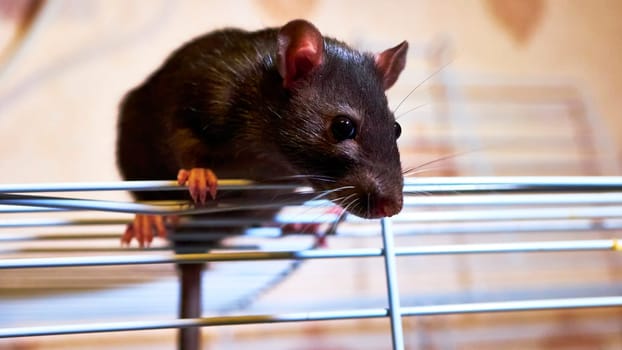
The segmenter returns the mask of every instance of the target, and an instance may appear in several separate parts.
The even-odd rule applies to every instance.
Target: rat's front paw
[[[189,189],[190,194],[195,204],[199,204],[204,205],[207,198],[207,193],[209,193],[212,199],[215,199],[217,190],[217,177],[210,169],[202,168],[193,168],[189,170],[183,169],[179,170],[177,179],[179,184],[187,186]]]
[[[129,245],[134,237],[141,247],[149,246],[153,239],[154,233],[161,238],[165,238],[166,236],[165,218],[163,216],[155,215],[151,215],[137,214],[132,223],[128,224],[126,230],[121,239],[122,245]]]

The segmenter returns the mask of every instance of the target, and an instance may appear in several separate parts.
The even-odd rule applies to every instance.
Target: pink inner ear
[[[290,88],[295,82],[309,74],[313,69],[321,64],[323,60],[323,38],[320,32],[309,22],[302,20],[294,20],[285,25],[279,32],[278,37],[278,44],[277,67],[283,79],[283,84],[285,88]]]
[[[385,90],[394,85],[405,66],[406,62],[406,56],[408,48],[408,43],[405,41],[396,46],[380,53],[375,56],[375,63],[378,70],[382,75],[383,79],[383,85]]]
[[[291,56],[286,58],[288,66],[288,69],[286,74],[289,78],[290,83],[303,77],[315,67],[321,64],[321,56],[317,54],[316,48],[308,44],[307,46],[298,48],[295,52],[291,53]]]

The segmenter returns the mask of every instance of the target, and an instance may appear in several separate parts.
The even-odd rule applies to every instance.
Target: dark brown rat
[[[178,178],[180,183],[188,186],[194,202],[204,202],[215,195],[216,178],[242,178],[260,181],[282,178],[304,179],[317,191],[330,191],[326,196],[357,216],[375,218],[395,215],[401,210],[403,177],[396,140],[401,130],[388,106],[385,90],[394,84],[406,64],[407,42],[377,54],[362,53],[334,39],[324,36],[309,22],[295,19],[282,27],[250,32],[234,29],[215,31],[191,41],[177,50],[142,84],[128,94],[121,106],[117,155],[121,174],[127,180],[143,180]],[[123,238],[128,243],[134,236],[142,243],[150,241],[152,225],[161,234],[164,230],[161,222],[139,216]],[[160,192],[136,192],[135,197],[142,200],[171,198],[172,194]]]

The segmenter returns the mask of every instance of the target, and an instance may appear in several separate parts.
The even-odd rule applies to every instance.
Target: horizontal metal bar
[[[187,187],[178,185],[177,181],[161,180],[155,181],[125,181],[103,182],[82,182],[19,184],[8,184],[0,185],[0,193],[21,193],[44,192],[67,192],[108,191],[176,191],[187,190]],[[282,189],[295,189],[300,187],[300,185],[292,184],[260,184],[249,180],[239,179],[219,179],[218,184],[219,190],[238,190],[265,189],[269,190]]]
[[[542,233],[549,232],[554,233],[558,232],[565,233],[569,232],[618,230],[622,230],[622,220],[605,220],[595,222],[587,220],[520,222],[460,223],[422,224],[394,225],[395,236],[414,235],[470,234],[517,233]],[[111,240],[118,242],[120,238],[120,232],[112,232],[108,233],[74,233],[0,234],[0,242],[22,242],[78,240]],[[342,224],[336,232],[336,237],[347,237],[378,236],[378,231],[376,225],[366,225],[368,226]],[[282,238],[283,234],[278,227],[246,230],[245,236],[250,237],[273,238]],[[85,252],[84,247],[74,247],[76,248],[38,249],[20,248],[19,252],[48,252],[52,253],[63,252]],[[187,241],[202,241],[206,238],[198,232],[175,233],[175,239]],[[86,249],[90,252],[95,251],[127,251],[128,248],[117,249],[113,247],[109,248]],[[0,251],[13,251],[10,249],[0,249]],[[299,235],[308,235],[308,233],[302,233]],[[172,246],[164,249],[171,250]],[[292,235],[297,233],[287,233]],[[141,251],[146,249],[141,247]]]
[[[0,205],[0,214],[26,213],[54,212],[65,211],[65,209],[52,208],[42,207],[27,206],[15,205]]]
[[[214,326],[295,322],[350,319],[377,318],[387,316],[387,311],[381,308],[375,309],[349,310],[345,311],[329,311],[272,315],[257,315],[227,316],[155,321],[144,321],[84,324],[29,327],[24,327],[0,329],[0,338],[36,336],[77,334],[103,332],[131,331],[144,330]]]
[[[427,196],[423,195],[415,196],[408,196],[404,198],[404,207],[453,206],[504,206],[547,205],[564,205],[599,204],[605,205],[610,204],[622,204],[622,192],[607,192],[605,193],[555,193],[533,194],[489,194],[450,196],[443,195]]]
[[[441,255],[454,254],[472,254],[495,253],[519,253],[554,252],[609,250],[620,251],[622,247],[616,238],[612,240],[583,240],[561,241],[523,242],[501,243],[468,244],[448,245],[439,245],[412,247],[404,247],[396,248],[396,254],[399,256]]]
[[[565,219],[597,219],[609,217],[610,218],[622,218],[622,206],[590,206],[588,207],[543,208],[507,209],[458,210],[446,211],[413,211],[403,212],[394,217],[395,222],[445,222],[468,221],[497,221],[520,220]],[[357,221],[362,219],[352,217],[351,221]]]
[[[104,332],[130,331],[213,326],[277,323],[353,319],[374,318],[388,317],[388,309],[378,308],[367,309],[307,312],[270,315],[250,315],[209,317],[189,319],[121,322],[82,324],[27,327],[19,327],[0,329],[0,338],[78,334]],[[622,307],[622,297],[616,296],[605,297],[578,298],[493,302],[402,307],[402,316],[422,316],[493,312],[508,312],[605,307]]]
[[[527,220],[556,220],[565,219],[569,220],[584,219],[622,218],[622,206],[589,206],[585,207],[537,208],[537,210],[526,208],[503,209],[459,210],[431,211],[405,211],[391,218],[396,223],[428,223],[506,221]],[[274,220],[247,218],[213,219],[187,221],[180,226],[186,227],[211,227],[227,225],[238,226],[261,224],[281,224],[294,222],[299,223],[332,223],[338,215],[327,213],[325,214],[299,215],[288,217],[280,217]],[[84,225],[112,225],[125,224],[129,222],[129,218],[124,220],[120,219],[37,219],[7,220],[0,222],[0,228]],[[148,213],[166,215],[178,215],[211,212],[223,212],[232,208],[219,208],[211,210],[203,208],[184,210],[156,210],[141,208],[137,213]],[[368,223],[373,221],[359,218],[349,215],[347,221],[351,223]],[[126,212],[125,208],[115,207],[111,204],[105,211]],[[255,206],[251,204],[243,208],[262,208],[279,207],[275,204],[261,206]],[[127,213],[135,212],[128,207]],[[140,205],[135,203],[132,208]]]
[[[14,228],[37,227],[75,226],[94,226],[117,225],[127,225],[131,220],[129,217],[125,219],[120,218],[102,219],[65,219],[61,218],[43,219],[28,219],[4,220],[0,221],[0,228]]]
[[[37,268],[56,267],[101,266],[182,263],[264,260],[286,260],[377,257],[383,255],[383,250],[378,248],[359,248],[355,249],[319,249],[295,251],[220,252],[200,254],[154,255],[149,254],[117,256],[104,256],[6,259],[0,260],[0,269]],[[496,243],[448,245],[437,245],[413,247],[395,247],[396,256],[411,256],[461,254],[501,253],[534,252],[560,252],[610,250],[618,251],[622,250],[622,246],[616,238],[607,240],[586,240],[534,242]]]
[[[449,196],[445,195],[425,196],[421,195],[405,197],[404,204],[406,208],[411,207],[468,206],[502,206],[547,205],[578,205],[582,204],[599,205],[622,204],[622,192],[608,192],[606,193],[557,193],[535,194],[498,194]],[[94,203],[100,206],[105,205],[106,211],[112,211],[116,208],[124,212],[130,211],[134,208],[139,208],[144,211],[150,211],[165,210],[169,213],[170,209],[177,210],[183,205],[187,206],[187,202],[179,201],[170,201],[165,204],[141,203],[131,203],[126,207],[125,202],[107,202],[65,198],[57,202],[49,199],[31,199],[25,198],[18,201],[22,204],[30,203],[30,206],[13,204],[0,205],[0,213],[23,213],[97,209],[90,205]],[[315,201],[304,203],[308,205],[330,205],[328,201]],[[60,205],[64,208],[55,208]]]
[[[465,177],[408,177],[404,179],[405,185],[450,185],[454,184],[467,185],[486,185],[490,184],[523,186],[527,187],[532,186],[545,187],[569,186],[599,188],[622,188],[622,176],[477,176],[471,177],[467,176]]]
[[[216,203],[216,205],[202,208],[180,209],[179,205],[169,205],[165,206],[141,203],[72,198],[60,198],[8,193],[13,191],[33,192],[42,190],[55,191],[113,190],[118,189],[165,190],[170,189],[171,182],[161,181],[131,181],[130,182],[104,183],[17,185],[8,185],[0,186],[0,212],[29,212],[45,210],[93,210],[113,212],[170,215],[189,215],[228,211],[233,209],[251,209],[276,208],[291,205],[300,205],[313,198],[314,192],[298,193],[287,197],[282,201],[266,203],[259,201],[252,202]],[[584,189],[603,191],[622,190],[622,177],[511,177],[505,178],[482,177],[478,178],[428,178],[406,179],[405,192],[411,194],[448,193],[485,192],[490,191],[501,192],[505,190],[519,191],[554,191],[563,189],[574,190]],[[524,195],[516,197],[499,195],[495,196],[457,196],[453,199],[445,198],[406,198],[406,206],[445,205],[506,205],[551,204],[607,204],[620,203],[620,193],[603,193],[599,194],[566,194],[554,196],[550,195],[546,196]],[[268,189],[297,188],[291,185],[258,185],[246,180],[222,180],[224,188],[249,189],[263,188]],[[327,205],[328,201],[320,201],[317,205]],[[174,188],[179,190],[185,187],[174,184]],[[2,191],[8,191],[3,196]]]
[[[515,190],[551,190],[572,189],[577,191],[586,190],[622,190],[622,177],[614,176],[537,176],[511,177],[428,177],[406,178],[404,182],[406,192],[449,192],[454,191],[467,192]],[[98,182],[58,183],[19,184],[10,184],[0,185],[0,193],[58,192],[87,191],[150,191],[173,190],[185,190],[185,186],[179,186],[176,181],[161,180],[163,181],[132,181]],[[262,189],[295,189],[300,185],[290,184],[261,184],[241,179],[228,179],[218,181],[219,189],[243,190]]]
[[[586,219],[584,220],[518,221],[480,222],[418,223],[398,224],[394,226],[395,236],[412,235],[467,234],[516,233],[572,232],[593,231],[603,231],[622,230],[622,219],[610,219],[592,220]],[[0,234],[0,242],[16,242],[66,240],[119,240],[121,231],[94,234],[90,233],[33,233]],[[352,225],[346,223],[339,226],[336,233],[337,237],[377,236],[379,232],[377,225],[373,224],[363,226],[358,224]],[[272,228],[250,229],[246,231],[245,236],[251,237],[274,238],[281,238],[283,234],[277,226]],[[183,240],[203,240],[205,237],[196,237],[200,232],[189,232],[175,233],[175,238]],[[80,252],[82,248],[75,248],[75,252]],[[130,220],[118,222],[124,223]]]
[[[475,313],[502,312],[529,311],[580,308],[613,307],[618,307],[622,306],[622,297],[618,296],[604,297],[573,298],[561,299],[537,300],[512,301],[459,304],[437,305],[409,307],[402,307],[402,316],[424,316]]]
[[[540,191],[622,191],[622,177],[614,176],[525,176],[519,177],[510,176],[506,177],[450,177],[404,178],[404,192],[409,194],[432,193],[461,194],[469,192]]]
[[[312,194],[304,193],[297,193],[284,196],[280,199],[268,201],[253,200],[249,200],[233,202],[216,202],[212,205],[201,207],[194,207],[182,209],[177,205],[170,205],[164,206],[129,202],[85,199],[63,198],[39,196],[33,196],[17,194],[0,194],[0,204],[5,205],[28,206],[79,210],[92,210],[108,212],[149,214],[156,215],[189,215],[215,213],[225,212],[239,210],[250,210],[275,208],[279,209],[286,206],[294,206],[303,204],[309,200]]]

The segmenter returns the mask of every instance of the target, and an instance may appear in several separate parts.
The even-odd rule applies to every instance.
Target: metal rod
[[[64,257],[50,258],[32,258],[6,259],[0,260],[0,269],[37,268],[55,267],[100,266],[182,263],[264,260],[330,259],[335,258],[355,258],[378,257],[383,254],[383,250],[376,248],[358,248],[356,249],[333,249],[290,251],[225,252],[198,254],[148,254],[117,256]],[[512,253],[523,252],[557,252],[609,250],[622,251],[622,245],[616,238],[607,240],[587,240],[535,242],[497,243],[423,246],[415,247],[396,247],[395,256],[415,256],[457,254]]]
[[[529,311],[558,309],[581,308],[610,307],[618,307],[622,306],[622,297],[618,296],[611,296],[609,297],[597,297],[577,298],[538,300],[510,301],[498,302],[489,302],[465,304],[452,304],[444,305],[424,306],[406,307],[402,308],[403,312],[403,316],[424,316],[437,315],[474,313],[497,312]]]
[[[177,181],[161,180],[155,181],[125,181],[103,182],[78,182],[56,183],[18,184],[8,184],[0,185],[0,193],[20,193],[43,192],[73,192],[77,191],[81,192],[94,191],[156,191],[187,190],[187,187],[178,185]],[[259,184],[249,180],[237,179],[222,179],[217,181],[219,190],[268,189],[297,189],[300,185],[290,184]]]
[[[387,218],[382,218],[381,224],[383,243],[383,254],[386,278],[390,321],[391,325],[392,345],[393,350],[404,350],[403,330],[402,325],[400,303],[400,296],[399,292],[395,258],[395,250],[393,238],[393,233],[391,223],[391,219]]]
[[[615,188],[622,189],[622,176],[498,176],[482,176],[478,177],[410,177],[404,179],[405,185],[510,185],[516,188],[545,187],[556,188],[569,186],[576,187],[597,189],[608,188]]]
[[[618,204],[622,203],[622,192],[609,192],[605,193],[557,193],[535,194],[510,194],[449,196],[445,195],[425,196],[405,196],[403,206],[419,208],[423,207],[456,206],[502,206],[547,205],[577,205],[584,204],[597,205]],[[0,206],[0,213],[25,213],[96,209],[93,204],[103,206],[108,211],[112,211],[121,204],[120,211],[126,212],[136,208],[145,211],[160,211],[165,210],[169,212],[171,208],[177,211],[186,201],[170,202],[165,205],[156,205],[149,203],[130,203],[126,211],[126,202],[99,201],[67,198],[57,201],[53,199],[31,199],[25,198],[12,201],[23,205],[11,204],[7,201],[0,198],[0,202],[8,203]],[[306,201],[305,205],[328,205],[329,201],[314,201],[311,203]]]
[[[271,208],[281,208],[286,206],[299,205],[304,204],[309,198],[309,194],[305,193],[290,194],[291,195],[284,199],[270,202],[262,201],[249,201],[234,203],[221,203],[217,202],[211,206],[182,209],[177,205],[155,205],[131,202],[99,200],[89,199],[59,198],[40,196],[33,196],[17,194],[0,194],[0,204],[5,205],[28,206],[65,209],[80,210],[92,210],[108,212],[149,214],[156,215],[185,215],[202,214],[242,210],[249,210]]]
[[[52,212],[65,211],[65,209],[52,208],[42,207],[29,206],[13,205],[0,205],[0,214],[24,213],[33,213],[48,212]]]
[[[622,203],[622,192],[607,192],[605,193],[555,193],[533,194],[498,194],[449,196],[445,195],[426,196],[422,195],[404,197],[404,203],[405,207],[449,206],[491,206],[538,205],[569,205],[592,204],[618,204]]]
[[[393,231],[395,236],[414,235],[476,234],[490,234],[506,232],[519,233],[558,233],[577,232],[622,230],[622,219],[612,220],[605,219],[597,221],[585,220],[525,221],[457,223],[413,224],[394,226]],[[32,234],[28,233],[0,234],[0,242],[19,242],[76,240],[113,240],[118,243],[120,231],[94,234],[90,233],[42,233]],[[350,225],[346,223],[341,225],[337,230],[336,237],[348,237],[377,236],[378,231],[375,225]],[[249,237],[274,238],[282,238],[283,235],[278,227],[274,227],[269,230],[265,228],[261,229],[252,229],[246,230],[244,236]],[[203,240],[202,236],[197,238],[197,233],[175,233],[175,238],[186,240]],[[74,248],[74,252],[81,252],[83,248]]]
[[[270,315],[251,315],[208,317],[193,319],[167,320],[103,323],[26,327],[19,327],[0,329],[0,338],[91,333],[146,330],[174,328],[215,326],[315,321],[372,318],[388,317],[389,313],[386,309],[375,308],[371,309],[343,310],[339,311],[324,311]],[[403,316],[420,316],[494,312],[506,312],[603,307],[622,307],[622,297],[616,296],[604,297],[557,299],[495,302],[403,307],[402,312]]]
[[[0,329],[0,338],[51,335],[60,335],[105,332],[128,331],[195,327],[229,325],[259,324],[274,323],[352,319],[387,317],[387,310],[379,308],[375,309],[349,310],[343,311],[326,311],[302,313],[295,313],[276,315],[253,315],[231,316],[209,317],[190,319],[164,320],[158,321],[146,321],[103,323],[30,327],[23,327]]]
[[[585,191],[618,191],[622,190],[622,184],[619,177],[574,177],[521,177],[517,178],[513,177],[502,177],[498,180],[492,177],[474,178],[458,178],[451,177],[447,178],[429,178],[405,179],[404,194],[445,194],[460,195],[468,193],[531,192],[572,191],[574,192]]]
[[[570,232],[622,230],[622,219],[603,219],[601,220],[564,220],[530,221],[487,222],[459,223],[438,223],[428,224],[410,223],[406,225],[393,226],[394,235],[398,236],[411,235],[475,234],[490,234],[506,232],[521,233]],[[61,240],[71,240],[75,239],[86,240],[113,240],[118,243],[120,231],[111,231],[98,233],[40,233],[34,234],[26,233],[0,234],[0,242],[19,242]],[[336,237],[348,237],[377,236],[378,231],[375,225],[351,225],[347,223],[340,225],[336,233]],[[283,235],[278,227],[254,229],[246,230],[244,236],[249,237],[274,238],[282,238]],[[190,240],[194,239],[203,240],[195,233],[178,233],[174,234],[176,239]],[[79,253],[84,248],[76,248],[72,250]]]
[[[583,207],[549,208],[538,208],[538,210],[517,208],[511,209],[450,210],[440,211],[409,211],[400,213],[393,218],[395,223],[438,223],[461,222],[502,221],[531,220],[554,220],[565,219],[569,220],[584,219],[622,218],[622,206],[587,206]],[[41,219],[7,220],[0,222],[0,228],[84,225],[115,225],[129,223],[129,218],[125,220],[113,219],[88,220],[84,219]],[[144,207],[140,204],[128,203],[127,207],[111,202],[104,208],[100,205],[100,210],[125,213],[144,213],[164,215],[176,215],[223,212],[232,208],[199,208],[187,210],[173,209],[162,209],[162,207],[148,206]],[[266,222],[251,218],[233,218],[229,219],[214,219],[188,222],[183,225],[203,227],[228,225],[261,224],[267,224]],[[329,223],[335,221],[336,215],[327,213],[320,215],[315,214],[278,218],[277,223],[297,222],[306,223]],[[244,209],[255,209],[273,207],[278,207],[278,204],[252,205],[243,206]],[[349,216],[347,220],[350,223],[369,223],[369,220]],[[73,206],[78,207],[79,203]]]
[[[512,177],[440,177],[406,178],[404,182],[406,192],[449,192],[457,190],[461,192],[469,192],[515,190],[550,190],[571,189],[576,191],[585,190],[622,190],[622,177],[616,176],[534,176]],[[10,184],[0,185],[0,193],[56,192],[89,191],[151,191],[174,190],[186,190],[185,186],[179,186],[176,181],[161,180],[163,181],[131,181],[97,182],[56,183],[20,184]],[[239,179],[219,180],[218,185],[220,189],[250,190],[255,189],[294,189],[300,187],[294,184],[259,184],[251,181]]]
[[[545,220],[533,220],[529,221],[523,220],[495,221],[483,222],[479,221],[467,222],[445,222],[423,223],[394,221],[394,232],[395,236],[414,235],[472,234],[511,233],[526,233],[561,232],[566,233],[570,232],[609,231],[622,229],[622,219],[614,219],[602,218],[600,219]],[[336,237],[377,236],[379,231],[372,225],[363,225],[346,222],[337,230]]]
[[[575,219],[584,218],[599,219],[607,217],[614,218],[622,218],[622,206],[588,206],[586,207],[548,208],[539,208],[536,210],[529,208],[521,209],[517,208],[513,209],[448,210],[444,211],[413,211],[403,212],[395,216],[395,222],[460,222],[488,221],[529,220],[556,219]],[[350,219],[353,222],[363,220],[354,217]]]

